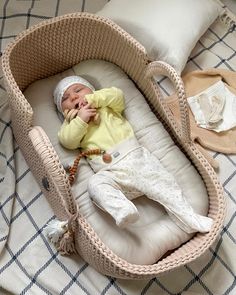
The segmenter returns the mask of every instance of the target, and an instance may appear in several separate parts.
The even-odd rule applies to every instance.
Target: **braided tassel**
[[[49,240],[53,243],[54,243],[57,248],[58,251],[63,255],[68,255],[74,253],[76,253],[75,243],[73,233],[72,231],[68,229],[68,221],[60,221],[56,219],[49,222],[47,226],[44,230],[45,234]]]
[[[92,155],[100,155],[104,153],[105,152],[100,149],[93,149],[82,152],[78,155],[74,161],[73,166],[71,167],[69,167],[69,181],[71,186],[74,182],[76,174],[78,170],[78,166],[81,158],[86,157]]]
[[[63,255],[69,255],[77,252],[75,247],[75,243],[74,239],[73,234],[69,229],[63,236],[60,241],[59,246],[57,250]]]

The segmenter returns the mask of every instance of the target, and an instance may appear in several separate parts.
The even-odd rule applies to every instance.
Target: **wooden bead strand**
[[[105,152],[103,150],[99,149],[93,149],[82,152],[78,155],[74,161],[73,166],[72,166],[68,168],[69,174],[69,181],[71,186],[74,182],[76,174],[78,170],[78,166],[81,158],[86,157],[92,155],[98,155],[105,154]]]

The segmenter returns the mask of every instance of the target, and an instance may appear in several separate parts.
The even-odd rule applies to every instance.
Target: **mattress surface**
[[[98,89],[114,86],[123,89],[125,96],[126,106],[124,114],[131,124],[139,143],[151,151],[168,171],[174,175],[186,198],[198,213],[207,214],[208,204],[208,198],[204,184],[200,176],[185,156],[174,143],[160,122],[151,111],[145,99],[135,85],[121,69],[112,63],[96,60],[85,61],[62,73],[33,83],[28,88],[24,93],[34,110],[34,126],[40,125],[45,130],[59,155],[62,162],[65,166],[72,165],[78,151],[70,151],[63,148],[58,141],[57,134],[61,124],[53,101],[52,94],[55,85],[62,77],[73,74],[80,75],[90,81]],[[191,236],[179,228],[170,218],[162,206],[144,196],[133,200],[140,214],[139,220],[125,229],[119,229],[111,217],[92,203],[87,192],[87,180],[95,173],[84,159],[80,164],[78,177],[72,187],[73,193],[78,203],[81,212],[104,243],[118,255],[130,262],[137,264],[152,264],[162,257],[167,251],[176,248],[188,240]]]

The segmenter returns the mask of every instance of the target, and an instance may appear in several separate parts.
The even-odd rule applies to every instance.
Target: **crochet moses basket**
[[[84,259],[101,273],[120,278],[145,279],[161,275],[192,261],[201,255],[212,245],[220,231],[223,223],[225,208],[223,190],[214,171],[190,138],[190,127],[183,83],[172,67],[165,63],[156,61],[150,62],[144,47],[118,26],[112,22],[101,17],[86,13],[75,13],[57,17],[41,23],[23,32],[8,46],[3,55],[2,61],[5,83],[9,97],[13,131],[17,142],[22,151],[29,166],[58,219],[68,221],[69,233],[66,241],[70,248],[67,252],[74,251],[78,252]],[[23,94],[24,90],[33,82],[61,72],[82,61],[92,59],[98,59],[107,61],[117,65],[126,73],[145,97],[158,119],[162,122],[174,141],[189,159],[201,176],[207,189],[209,205],[208,216],[212,218],[214,222],[210,232],[205,234],[196,233],[189,241],[167,254],[154,264],[148,265],[133,264],[118,256],[104,244],[97,234],[81,213],[74,199],[66,172],[60,161],[59,157],[43,129],[33,125],[33,109]],[[178,96],[181,116],[181,124],[176,123],[175,119],[163,102],[158,86],[152,76],[159,74],[169,77],[175,88]]]

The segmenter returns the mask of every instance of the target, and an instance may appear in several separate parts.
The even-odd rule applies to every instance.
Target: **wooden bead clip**
[[[102,158],[105,163],[109,163],[113,160],[112,159],[111,155],[100,149],[93,149],[89,150],[82,152],[78,155],[74,161],[73,166],[71,166],[68,168],[69,174],[69,181],[71,186],[74,182],[76,174],[78,171],[78,166],[81,158],[86,157],[92,155],[103,155]]]

